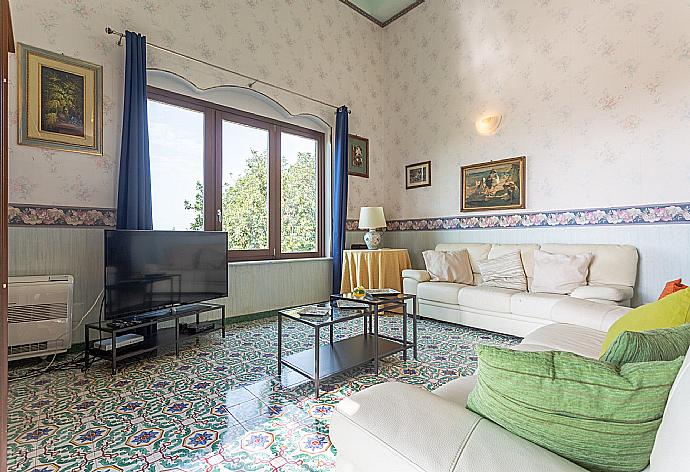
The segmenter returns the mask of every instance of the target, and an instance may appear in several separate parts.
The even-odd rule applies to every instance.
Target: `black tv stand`
[[[175,345],[175,355],[179,357],[179,347],[181,341],[219,330],[225,339],[225,305],[210,303],[197,303],[158,310],[123,319],[126,325],[122,326],[116,324],[111,326],[104,322],[85,324],[84,370],[89,369],[91,357],[103,358],[110,361],[113,376],[116,372],[118,362],[128,358],[142,355],[156,351],[163,347]],[[205,325],[204,321],[200,323],[199,314],[216,310],[221,310],[221,319],[219,325],[214,324],[213,329],[198,330],[194,332],[188,331],[184,334],[180,330],[180,318],[195,316],[195,326]],[[143,336],[143,341],[118,348],[117,343],[117,336],[134,332]],[[103,350],[94,346],[97,340],[90,340],[90,330],[98,331],[99,340],[111,339],[111,350]],[[159,329],[157,324],[174,320],[175,327]]]

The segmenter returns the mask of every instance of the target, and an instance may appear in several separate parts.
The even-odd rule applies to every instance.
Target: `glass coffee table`
[[[412,349],[414,358],[417,358],[417,320],[415,295],[398,294],[383,297],[377,296],[369,296],[363,299],[356,298],[350,294],[332,295],[330,301],[282,310],[278,314],[278,376],[282,375],[282,366],[290,368],[313,382],[317,399],[320,394],[320,384],[323,379],[373,361],[375,374],[379,374],[379,362],[381,358],[402,352],[404,360],[407,360],[407,350]],[[284,357],[282,352],[283,324],[286,319],[309,326],[314,329],[314,347]],[[379,315],[394,309],[402,309],[403,338],[393,337],[379,332]],[[334,324],[362,319],[362,332],[339,340],[334,340]],[[412,341],[408,340],[408,315],[406,302],[412,300]],[[308,315],[303,313],[306,307],[320,306],[324,311],[319,315]],[[321,334],[325,329],[329,329],[329,343],[321,344]],[[338,307],[345,305],[349,307]]]

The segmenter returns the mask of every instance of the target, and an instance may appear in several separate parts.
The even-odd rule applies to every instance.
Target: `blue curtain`
[[[126,39],[125,87],[123,121],[119,170],[117,214],[117,229],[138,229],[142,230],[153,229],[152,218],[151,184],[149,150],[147,105],[146,50],[146,37],[127,30]]]
[[[336,118],[335,143],[334,148],[333,183],[332,231],[332,238],[333,278],[333,294],[340,293],[342,273],[342,257],[345,244],[347,209],[348,177],[348,108],[343,106],[337,109]]]

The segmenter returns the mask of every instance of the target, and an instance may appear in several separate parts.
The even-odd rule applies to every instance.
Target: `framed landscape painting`
[[[19,71],[19,144],[38,146],[62,150],[102,155],[102,67],[97,65],[19,43],[18,47]]]
[[[369,176],[369,140],[366,138],[350,134],[348,137],[348,174],[350,175],[368,178]]]
[[[406,189],[410,189],[431,186],[431,161],[427,161],[409,165],[406,166]]]
[[[462,167],[460,172],[461,188],[461,199],[460,212],[512,209],[525,209],[525,157],[521,156],[492,162],[476,164]]]

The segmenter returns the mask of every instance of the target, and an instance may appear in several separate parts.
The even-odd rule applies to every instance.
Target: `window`
[[[315,131],[159,89],[149,87],[149,125],[154,229],[203,230],[220,230],[228,232],[228,260],[255,260],[322,256],[324,251],[324,134]]]

